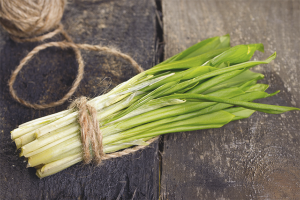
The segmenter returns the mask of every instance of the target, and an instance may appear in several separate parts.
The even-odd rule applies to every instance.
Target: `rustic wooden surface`
[[[65,109],[69,103],[63,105],[56,108],[48,109],[42,111],[26,108],[13,100],[8,92],[7,82],[12,71],[26,54],[39,43],[27,43],[17,44],[11,40],[6,32],[1,27],[0,32],[0,155],[0,199],[118,199],[158,199],[158,157],[157,153],[158,143],[154,143],[147,149],[128,156],[103,162],[103,166],[97,167],[91,165],[85,166],[78,164],[58,174],[39,180],[35,175],[35,169],[26,169],[26,163],[19,157],[10,138],[10,132],[20,124],[32,119],[56,112]],[[62,21],[67,31],[77,43],[100,44],[114,47],[130,55],[143,67],[147,69],[153,66],[155,52],[155,2],[146,0],[114,0],[110,1],[96,0],[74,0],[69,2]],[[72,50],[64,50],[52,48],[40,52],[21,72],[14,87],[20,96],[33,102],[49,102],[61,98],[69,89],[77,73],[77,64]],[[85,76],[73,98],[83,95],[93,97],[113,88],[113,87],[135,75],[136,71],[125,61],[110,55],[105,55],[92,52],[83,52],[83,57],[86,64]],[[56,36],[53,41],[62,40],[61,36]]]
[[[161,199],[281,199],[300,199],[300,125],[299,112],[290,112],[280,115],[271,115],[260,113],[256,113],[248,119],[231,123],[220,129],[172,134],[165,136],[162,154]],[[259,66],[253,69],[266,75],[264,82],[270,84],[269,93],[280,89],[281,93],[274,97],[258,102],[300,107],[300,73],[299,69],[300,57],[300,2],[296,0],[274,0],[270,1],[264,0],[233,0],[229,1],[219,0],[162,0],[163,10],[165,49],[165,57],[167,58],[183,50],[193,44],[209,37],[218,36],[229,33],[231,37],[231,45],[250,43],[263,43],[265,47],[265,53],[256,53],[254,59],[266,58],[276,50],[278,54],[276,60],[267,65]]]

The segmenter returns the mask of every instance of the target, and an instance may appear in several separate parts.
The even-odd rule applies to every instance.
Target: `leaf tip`
[[[265,60],[265,62],[269,63],[276,58],[277,54],[275,51],[274,53]]]
[[[264,53],[264,46],[261,42],[260,44],[259,42],[257,50]]]
[[[276,91],[273,93],[269,94],[269,97],[273,96],[279,93],[281,91],[279,90],[277,91]]]
[[[221,42],[226,39],[230,39],[230,35],[228,34],[221,36],[220,39]]]

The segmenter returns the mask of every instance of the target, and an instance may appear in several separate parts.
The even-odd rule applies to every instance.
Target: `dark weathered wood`
[[[165,136],[162,157],[161,195],[162,199],[300,199],[300,125],[299,112],[289,112],[281,115],[271,115],[260,113],[256,113],[248,119],[231,123],[220,129],[172,134]],[[287,0],[259,1],[254,0],[250,1],[196,0],[191,1],[179,0],[163,1],[165,52],[166,57],[170,57],[197,42],[210,37],[222,35],[229,33],[232,39],[231,45],[250,43],[263,43],[265,47],[265,53],[256,53],[254,59],[266,58],[276,50],[278,54],[276,60],[267,65],[259,66],[253,69],[266,75],[264,82],[270,84],[269,93],[279,89],[281,93],[274,97],[258,102],[300,107],[300,94],[299,87],[300,73],[299,69],[300,57],[300,22],[300,2]]]
[[[56,112],[65,109],[69,103],[58,107],[41,111],[26,108],[13,100],[9,94],[7,82],[12,71],[26,54],[38,44],[29,43],[17,44],[10,39],[5,31],[1,27],[0,32],[0,137],[0,199],[115,199],[120,195],[121,199],[151,199],[158,199],[158,175],[157,142],[145,150],[121,158],[105,161],[102,166],[84,165],[78,164],[60,173],[40,180],[35,175],[35,169],[26,169],[26,163],[19,157],[10,138],[10,132],[20,124],[32,119]],[[115,0],[111,1],[93,0],[74,0],[68,4],[62,21],[67,31],[77,43],[100,44],[115,47],[130,55],[144,68],[150,68],[154,63],[155,29],[155,8],[154,1],[142,0]],[[64,50],[52,48],[40,52],[20,73],[14,87],[20,96],[33,102],[49,102],[61,98],[69,89],[77,73],[77,64],[72,50]],[[92,52],[82,52],[86,66],[84,79],[81,83],[73,98],[83,95],[93,97],[111,89],[115,86],[136,74],[135,70],[125,61],[110,55],[105,55]],[[51,40],[63,40],[60,35]]]

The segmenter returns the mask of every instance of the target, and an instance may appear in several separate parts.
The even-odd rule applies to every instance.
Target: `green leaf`
[[[218,128],[220,124],[226,124],[230,122],[235,116],[232,114],[228,112],[222,111],[218,111],[216,112],[207,114],[185,119],[181,118],[180,120],[176,120],[172,122],[165,124],[160,125],[151,129],[150,133],[152,134],[160,130],[165,130],[169,133],[171,133],[170,131],[175,127],[181,127],[202,126],[207,126],[208,124],[213,125],[217,125]],[[121,134],[112,135],[104,138],[103,141],[104,144],[107,144],[123,139],[131,137],[138,134],[142,131],[133,131],[133,132],[129,130],[130,131],[119,133]],[[149,132],[150,131],[143,131],[145,132]],[[147,137],[151,135],[146,136]]]
[[[183,100],[171,98],[167,96],[159,98],[150,100],[150,101],[140,106],[134,110],[127,114],[117,120],[113,121],[115,122],[119,121],[136,116],[153,110],[167,106],[179,104],[186,102]]]
[[[141,91],[146,92],[153,90],[162,85],[172,81],[176,81],[192,79],[193,78],[204,74],[216,70],[216,68],[209,66],[197,66],[183,71],[177,72],[175,72],[175,74],[155,83],[148,86],[141,90]]]
[[[197,56],[205,53],[215,49],[227,48],[230,47],[230,36],[228,35],[224,35],[226,36],[223,36],[211,41],[206,41],[210,39],[208,39],[193,46],[191,47],[197,49],[192,51],[188,53],[185,52],[185,51],[174,60],[178,60],[185,59]],[[188,52],[190,49],[189,47]]]
[[[216,48],[215,46],[216,49],[221,48],[230,47],[230,37],[228,33],[227,35],[225,35],[221,37],[220,38],[220,42]]]
[[[192,126],[192,125],[185,126],[181,126],[171,127],[167,129],[158,130],[145,132],[146,133],[137,136],[137,138],[149,137],[150,136],[154,137],[156,136],[165,134],[170,133],[183,132],[190,131],[201,130],[208,129],[219,128],[225,125],[226,124],[208,124],[204,125],[196,125]]]
[[[153,91],[142,97],[142,98],[135,102],[130,106],[122,112],[119,114],[115,116],[110,120],[107,121],[110,122],[118,119],[124,116],[141,106],[153,99],[156,98],[157,98],[166,91],[170,89],[176,85],[177,81],[173,81],[168,83],[167,83],[159,87]]]
[[[202,115],[191,117],[193,118],[184,119],[173,122],[159,126],[153,130],[162,129],[168,129],[171,127],[181,126],[194,125],[198,125],[217,124],[226,124],[230,122],[235,116],[228,112],[222,111],[223,110],[219,111]]]
[[[230,47],[230,37],[229,35],[225,35],[220,37],[215,37],[204,40],[196,44],[181,52],[159,64],[157,66],[168,63],[180,60],[194,57],[216,49],[225,48]]]
[[[209,66],[196,66],[198,67],[194,67],[187,70],[186,71],[185,75],[180,79],[182,80],[189,80],[196,77],[207,73],[210,72],[217,70],[217,68]]]
[[[280,114],[284,112],[295,110],[300,110],[299,108],[290,107],[273,105],[264,104],[248,102],[241,101],[223,98],[215,97],[206,95],[196,94],[174,94],[176,95],[171,95],[172,97],[182,99],[191,99],[196,98],[194,99],[199,99],[211,102],[215,102],[231,104],[233,105],[242,107],[254,110],[271,114]],[[270,94],[273,95],[275,94]]]
[[[217,70],[210,72],[195,78],[194,81],[196,82],[207,79],[207,78],[211,78],[211,77],[219,75],[227,72],[234,71],[240,69],[250,69],[250,68],[260,64],[267,64],[269,63],[276,58],[276,51],[275,53],[270,56],[270,57],[263,61],[252,61],[246,62],[239,64]]]
[[[215,66],[215,68],[221,69],[227,67],[231,66],[230,65],[230,62],[224,62],[220,64]]]
[[[241,45],[235,46],[231,48],[219,55],[214,58],[210,61],[212,67],[220,64],[224,62],[229,62],[232,64],[236,64],[248,61],[251,59],[255,51],[258,50],[262,52],[264,52],[264,48],[263,44],[251,44],[247,45]]]
[[[256,85],[249,86],[244,89],[245,92],[250,92],[259,91],[263,91],[268,90],[266,89],[270,86],[266,84],[254,84]]]
[[[221,83],[238,75],[242,73],[244,71],[242,70],[237,70],[229,72],[228,72],[214,77],[198,85],[191,90],[186,93],[202,93],[206,91],[210,88]]]
[[[182,60],[156,66],[146,71],[147,74],[153,74],[164,71],[171,70],[187,69],[193,67],[202,65],[204,63],[208,60],[220,54],[228,49],[229,48],[223,48],[221,49],[213,50],[195,57],[190,58]]]
[[[142,124],[170,117],[180,115],[187,113],[196,112],[194,111],[200,110],[215,104],[217,104],[213,102],[186,102],[182,104],[169,106],[165,107],[149,112],[127,119],[115,124],[114,126],[106,127],[102,127],[104,128],[103,132],[109,132],[109,134],[113,134],[120,131],[128,129],[128,128],[138,126]],[[212,96],[216,96],[229,98],[236,97],[236,96],[244,94],[244,93],[245,92],[238,88],[228,88],[209,94]],[[172,95],[168,96],[171,97]]]
[[[209,124],[205,125],[201,125],[197,126],[197,125],[182,126],[170,127],[169,129],[157,130],[150,130],[146,132],[140,133],[142,134],[135,135],[119,141],[123,143],[124,142],[130,141],[138,139],[149,138],[153,138],[153,137],[169,133],[181,132],[190,131],[201,130],[206,129],[219,128],[225,125],[223,124]],[[110,141],[106,141],[106,138],[104,138],[103,142],[104,144],[109,143],[110,143]]]
[[[228,112],[236,116],[231,120],[233,121],[247,118],[251,116],[255,111],[255,110],[246,109],[241,107],[236,107],[234,108],[224,109],[224,111]]]
[[[237,86],[241,84],[245,84],[245,82],[252,81],[245,85],[246,86],[247,86],[252,83],[253,83],[253,80],[258,80],[264,78],[264,75],[262,74],[253,72],[249,70],[246,70],[234,77],[218,84],[204,92],[204,94],[210,93],[221,89],[224,88],[232,87]]]

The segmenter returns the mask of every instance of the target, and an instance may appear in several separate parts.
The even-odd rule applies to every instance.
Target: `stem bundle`
[[[220,37],[209,38],[168,59],[156,66],[135,76],[129,80],[119,85],[106,94],[97,97],[87,102],[97,110],[97,117],[103,137],[103,145],[104,153],[115,152],[136,145],[148,145],[147,141],[159,135],[175,132],[189,131],[221,127],[232,121],[247,118],[257,111],[276,114],[292,110],[300,110],[297,108],[253,103],[254,100],[269,97],[279,92],[269,94],[265,92],[269,85],[256,83],[265,76],[261,74],[252,72],[248,69],[257,65],[270,63],[276,56],[276,52],[264,61],[249,61],[256,50],[263,51],[263,44],[239,45],[231,48],[229,44],[230,39],[228,35]],[[80,126],[77,121],[78,113],[76,109],[72,108],[61,112],[27,122],[11,132],[11,136],[17,147],[21,149],[20,155],[28,158],[28,167],[37,167],[37,177],[43,178],[58,172],[83,160],[82,144],[80,136]]]

